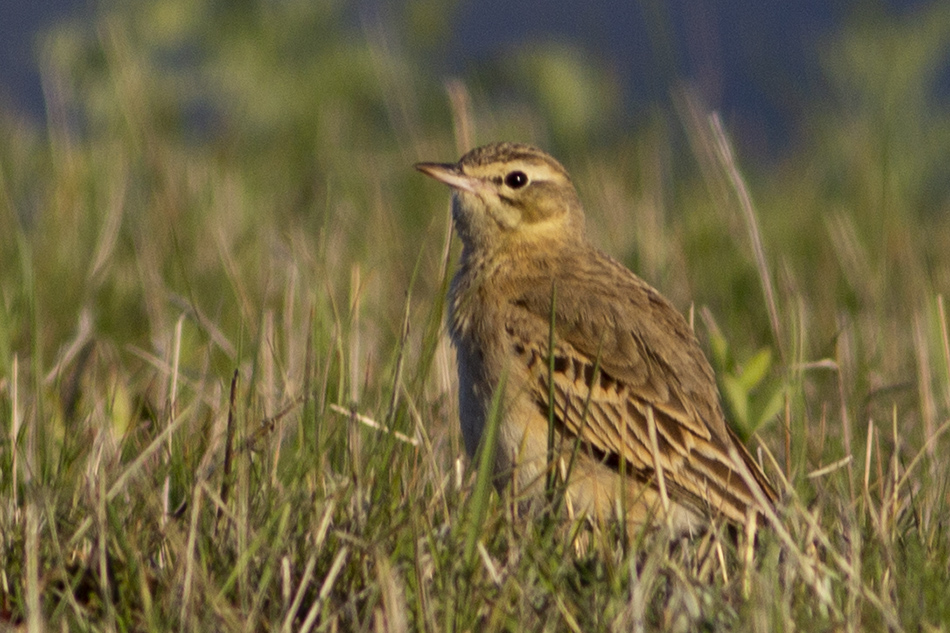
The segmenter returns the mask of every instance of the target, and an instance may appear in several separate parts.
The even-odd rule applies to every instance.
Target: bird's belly
[[[484,428],[486,412],[482,402],[483,398],[479,396],[479,381],[477,377],[478,371],[471,355],[463,345],[456,345],[459,392],[459,416],[461,429],[466,451],[470,457],[474,457],[477,448]]]
[[[603,521],[621,514],[631,529],[662,522],[667,514],[655,486],[621,474],[589,453],[588,449],[580,445],[575,455],[572,436],[564,438],[557,437],[555,463],[548,466],[548,418],[526,389],[529,377],[507,371],[501,407],[493,472],[494,482],[499,489],[508,487],[521,507],[526,508],[534,502],[544,502],[548,468],[557,468],[557,486],[565,486],[563,477],[567,476],[566,502],[571,517],[588,516],[596,521]],[[459,381],[459,417],[464,443],[469,456],[474,456],[486,427],[500,377],[487,376],[479,356],[456,344]],[[674,535],[689,532],[704,522],[695,512],[670,501],[669,518]]]
[[[493,473],[498,486],[514,481],[517,489],[524,490],[542,476],[546,461],[547,431],[547,420],[543,419],[535,404],[526,397],[523,387],[514,376],[505,376],[502,380],[504,389],[498,414],[500,416]],[[496,390],[499,388],[499,377],[487,376],[482,362],[468,350],[464,344],[456,345],[459,383],[459,411],[460,425],[466,450],[470,457],[474,457],[487,424]]]

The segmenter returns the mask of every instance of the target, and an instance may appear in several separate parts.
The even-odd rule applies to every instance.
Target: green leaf
[[[757,417],[754,426],[747,430],[751,432],[758,429],[778,415],[782,409],[784,403],[786,391],[786,387],[782,385],[775,390]]]
[[[722,371],[728,367],[728,357],[729,359],[728,343],[724,336],[711,331],[709,336],[711,352],[716,366]]]
[[[492,486],[495,456],[499,426],[503,415],[502,406],[507,378],[507,374],[503,374],[493,396],[484,431],[475,459],[478,464],[475,487],[469,502],[468,526],[464,549],[464,560],[471,569],[474,565],[476,548],[488,513],[489,498]]]
[[[766,347],[760,350],[748,361],[746,362],[740,375],[739,379],[747,392],[751,392],[754,388],[760,384],[767,374],[771,366],[772,353],[770,348]]]
[[[734,417],[734,422],[740,425],[743,429],[748,428],[748,393],[739,379],[731,375],[723,375],[723,382],[724,393]]]

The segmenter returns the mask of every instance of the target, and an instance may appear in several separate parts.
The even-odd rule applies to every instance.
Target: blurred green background
[[[223,320],[248,318],[230,307],[235,283],[222,283],[222,248],[233,256],[234,274],[262,294],[250,302],[257,308],[279,298],[283,283],[271,277],[279,257],[297,262],[299,246],[345,281],[357,262],[375,285],[371,300],[388,316],[398,313],[417,257],[439,258],[445,196],[411,171],[413,161],[457,158],[447,81],[458,80],[467,90],[475,144],[503,138],[536,143],[552,152],[572,171],[589,209],[594,240],[670,294],[679,307],[709,306],[738,346],[755,350],[767,342],[769,327],[741,221],[704,146],[705,116],[719,99],[698,79],[675,81],[678,37],[661,27],[679,13],[641,11],[654,44],[649,60],[669,61],[659,101],[632,104],[617,60],[588,54],[564,38],[533,36],[527,46],[504,45],[467,63],[449,59],[455,18],[473,9],[418,0],[390,6],[336,2],[162,2],[98,4],[89,17],[57,25],[37,40],[47,124],[7,112],[0,121],[3,219],[2,254],[6,332],[0,352],[5,367],[14,351],[28,353],[31,336],[49,365],[84,309],[118,341],[148,345],[149,323],[170,308],[161,293],[181,294]],[[795,95],[795,134],[774,153],[740,125],[745,115],[724,113],[727,132],[737,140],[739,168],[748,176],[772,270],[789,293],[807,300],[805,356],[823,356],[833,350],[842,322],[867,313],[877,329],[893,318],[895,328],[947,287],[950,126],[946,93],[950,11],[940,3],[890,13],[869,3],[855,9],[808,51],[822,72],[814,95]],[[29,287],[42,320],[23,319],[21,295]],[[900,372],[908,362],[881,349],[881,372]],[[896,337],[876,337],[875,349]]]

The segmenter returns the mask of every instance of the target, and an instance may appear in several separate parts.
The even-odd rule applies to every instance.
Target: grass
[[[574,117],[565,134],[528,92],[501,101],[486,83],[440,85],[418,69],[431,49],[410,47],[412,20],[386,31],[351,27],[343,9],[267,4],[220,17],[211,4],[165,2],[129,11],[105,7],[92,30],[62,27],[42,46],[49,115],[45,130],[3,116],[0,127],[0,493],[0,626],[13,629],[120,630],[946,630],[950,625],[949,470],[944,462],[950,406],[950,348],[945,294],[950,286],[948,189],[940,184],[950,140],[946,111],[903,85],[926,84],[942,40],[916,36],[948,22],[940,8],[895,25],[914,46],[931,46],[908,62],[872,46],[880,31],[854,27],[830,48],[831,76],[868,77],[860,86],[841,80],[842,102],[817,104],[803,149],[775,165],[752,169],[697,102],[682,96],[676,123],[659,116],[603,141],[606,121]],[[464,145],[505,137],[542,143],[565,161],[588,208],[591,238],[650,280],[690,316],[717,369],[730,415],[785,496],[775,528],[730,539],[718,525],[703,539],[671,545],[662,531],[630,535],[519,513],[464,456],[457,419],[454,361],[444,330],[445,291],[455,257],[444,192],[410,169],[416,160],[452,160]],[[576,79],[579,62],[561,50],[549,59],[533,50],[524,69],[568,63]],[[217,19],[214,34],[198,29]]]

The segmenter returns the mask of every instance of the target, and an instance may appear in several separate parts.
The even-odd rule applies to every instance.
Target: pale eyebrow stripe
[[[561,175],[569,180],[569,175],[561,166],[544,159],[536,154],[528,153],[517,153],[510,157],[506,162],[512,163],[521,161],[523,164],[539,167],[545,167],[556,173]]]

